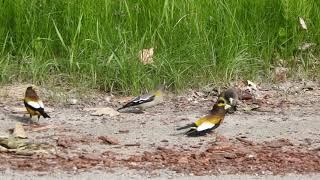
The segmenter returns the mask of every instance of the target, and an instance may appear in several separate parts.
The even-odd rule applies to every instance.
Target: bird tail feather
[[[43,110],[39,110],[40,114],[45,118],[52,118]]]

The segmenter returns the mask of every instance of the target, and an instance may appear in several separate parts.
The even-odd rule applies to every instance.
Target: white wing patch
[[[39,101],[38,102],[41,108],[44,108],[44,105],[42,101],[41,100]]]
[[[36,109],[43,108],[43,103],[41,101],[37,102],[33,101],[28,101],[27,104],[32,107]]]
[[[154,96],[151,94],[146,94],[144,95],[136,97],[133,101],[132,99],[132,102],[140,104],[150,101],[150,99]]]
[[[208,122],[204,122],[199,126],[197,128],[198,133],[200,131],[202,131],[207,130],[212,128],[216,125],[215,124]]]

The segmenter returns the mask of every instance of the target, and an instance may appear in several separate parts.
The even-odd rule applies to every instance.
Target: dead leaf
[[[307,26],[303,18],[299,17],[299,21],[301,26],[304,30],[307,30]]]
[[[239,84],[238,87],[241,91],[242,92],[240,98],[241,99],[252,99],[254,103],[257,99],[259,99],[261,95],[261,93],[259,89],[258,85],[249,80],[246,81],[241,81],[243,82]]]
[[[275,71],[276,80],[281,82],[285,82],[287,80],[286,78],[288,77],[286,77],[288,70],[288,68],[281,67],[277,67],[276,66]]]
[[[250,89],[252,91],[258,91],[258,88],[256,84],[249,80],[247,80],[247,89]]]
[[[88,111],[95,111],[90,114],[92,116],[100,116],[107,115],[111,117],[119,115],[120,113],[112,108],[108,107],[104,107],[106,108],[86,108],[83,110]]]
[[[118,145],[119,143],[120,142],[116,139],[108,136],[99,136],[98,139],[103,141],[105,143],[114,145]]]
[[[140,60],[144,65],[148,64],[152,64],[154,62],[153,60],[154,48],[150,48],[148,49],[144,49],[140,51],[139,52],[139,56]]]
[[[298,48],[299,50],[304,51],[305,51],[317,45],[314,43],[307,43],[305,42],[301,44]]]
[[[15,125],[15,127],[13,131],[13,136],[19,138],[23,138],[23,139],[27,138],[27,135],[21,123],[19,122],[18,121]]]
[[[252,100],[253,98],[252,94],[247,91],[244,91],[241,96],[240,99],[243,100]]]

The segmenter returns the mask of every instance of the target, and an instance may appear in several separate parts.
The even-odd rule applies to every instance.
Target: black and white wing
[[[118,111],[125,108],[130,107],[136,106],[139,105],[149,102],[153,101],[155,99],[155,95],[151,94],[144,94],[146,95],[139,96],[130,101],[125,105],[122,107],[118,109]]]

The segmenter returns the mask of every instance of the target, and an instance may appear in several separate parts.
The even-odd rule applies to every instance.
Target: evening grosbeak
[[[213,107],[209,114],[195,121],[195,122],[179,128],[176,129],[179,130],[189,128],[191,129],[183,134],[185,134],[192,137],[200,136],[204,135],[213,130],[219,127],[222,122],[223,122],[226,111],[230,106],[231,105],[226,104],[226,99],[225,101],[224,97],[219,97],[218,101],[217,102]]]
[[[32,116],[38,116],[38,122],[41,115],[45,118],[50,118],[50,117],[44,110],[44,105],[40,98],[38,96],[33,88],[34,87],[30,87],[32,86],[28,87],[26,91],[24,100],[24,104],[27,110],[30,115],[30,118],[32,118]]]
[[[164,91],[164,87],[163,85],[159,85],[154,92],[146,94],[136,97],[130,101],[122,107],[118,109],[118,111],[125,108],[132,107],[137,108],[142,111],[146,109],[154,106],[163,102]]]
[[[239,95],[238,95],[240,90],[235,88],[228,88],[227,90],[222,92],[223,93],[220,93],[219,97],[223,97],[225,99],[226,103],[227,104],[231,106],[231,107],[227,109],[227,112],[231,113],[237,110],[237,104],[239,100]]]

